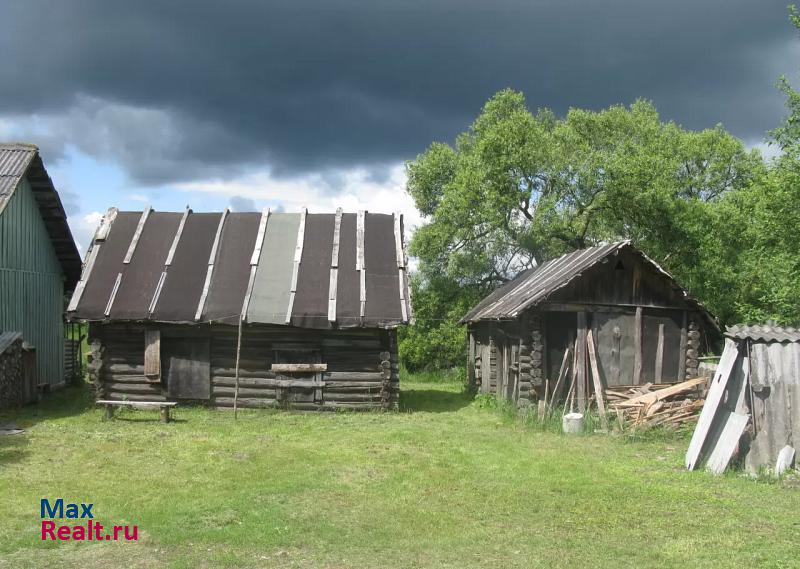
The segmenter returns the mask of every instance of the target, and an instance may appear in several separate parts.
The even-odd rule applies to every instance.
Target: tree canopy
[[[576,249],[617,239],[630,239],[669,271],[725,324],[773,319],[786,324],[800,321],[800,256],[796,246],[800,215],[800,96],[783,77],[778,86],[786,95],[789,113],[784,123],[770,133],[770,141],[782,149],[781,157],[766,163],[757,150],[750,150],[721,126],[700,131],[690,131],[671,121],[663,121],[652,103],[640,99],[628,107],[618,105],[599,111],[572,109],[562,119],[546,108],[531,112],[521,92],[502,90],[486,103],[476,120],[451,145],[436,142],[407,165],[407,189],[427,222],[415,232],[409,251],[419,259],[419,272],[413,284],[418,324],[404,333],[401,342],[406,364],[415,367],[459,361],[464,352],[464,332],[454,323],[480,298],[524,269]],[[791,7],[792,22],[800,28],[800,14]]]

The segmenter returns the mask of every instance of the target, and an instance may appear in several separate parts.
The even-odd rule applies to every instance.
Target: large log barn
[[[99,399],[117,401],[202,401],[220,407],[288,407],[307,410],[338,409],[392,409],[398,405],[399,383],[396,328],[411,318],[401,216],[366,212],[325,214],[293,213],[234,213],[152,212],[121,212],[112,208],[105,216],[94,237],[67,313],[73,321],[88,322],[92,361],[89,368]]]
[[[468,379],[479,392],[495,394],[524,406],[538,400],[547,392],[548,399],[559,400],[569,393],[582,411],[591,392],[588,349],[592,349],[602,384],[611,386],[677,382],[697,375],[700,352],[708,350],[721,334],[714,318],[663,269],[628,242],[624,241],[575,251],[526,271],[485,298],[461,320],[469,326]]]

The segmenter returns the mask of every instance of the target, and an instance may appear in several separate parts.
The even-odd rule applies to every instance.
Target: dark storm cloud
[[[779,73],[794,73],[797,64],[795,40],[783,0],[736,0],[645,2],[638,0],[597,2],[509,0],[383,1],[304,0],[282,3],[252,1],[139,2],[28,0],[0,5],[0,113],[24,131],[32,113],[52,132],[44,143],[56,153],[66,143],[121,162],[136,179],[147,183],[233,173],[253,164],[269,165],[278,175],[330,170],[357,165],[370,167],[379,178],[381,165],[415,156],[433,140],[449,140],[468,125],[486,99],[502,87],[524,90],[531,108],[547,106],[562,114],[570,106],[598,108],[643,97],[653,99],[663,116],[695,129],[720,123],[750,143],[758,140],[781,119],[783,101],[773,86]]]

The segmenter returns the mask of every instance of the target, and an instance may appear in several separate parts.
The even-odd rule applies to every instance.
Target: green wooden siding
[[[37,355],[38,383],[57,384],[63,382],[64,357],[63,334],[63,277],[61,268],[50,240],[32,191],[27,181],[24,177],[0,217],[0,330],[14,330],[22,332],[25,341],[35,346]]]

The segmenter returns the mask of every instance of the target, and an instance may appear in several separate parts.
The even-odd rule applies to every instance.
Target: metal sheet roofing
[[[52,244],[65,276],[67,289],[71,290],[79,279],[81,268],[81,259],[67,222],[67,217],[60,199],[45,168],[36,146],[22,143],[0,143],[0,216],[14,194],[22,178],[27,177]]]
[[[628,241],[622,241],[574,251],[525,271],[509,282],[492,292],[462,318],[462,323],[490,320],[515,319],[525,310],[549,298],[552,294],[566,286],[575,279],[580,278],[583,273],[609,257],[624,249],[628,249],[640,257],[655,270],[671,280],[672,276]],[[680,289],[685,300],[706,314],[704,307],[684,290]],[[713,318],[709,316],[709,321],[713,323]]]
[[[800,330],[790,327],[782,327],[770,324],[762,325],[739,325],[729,326],[726,330],[725,335],[734,339],[748,339],[763,342],[800,342]]]
[[[195,323],[212,322],[236,325],[243,316],[246,322],[313,328],[350,327],[393,327],[409,320],[408,294],[405,276],[406,266],[399,215],[363,213],[360,226],[356,214],[262,213],[219,213],[119,212],[112,208],[106,215],[93,240],[81,280],[69,306],[69,317],[73,320],[174,322]]]

